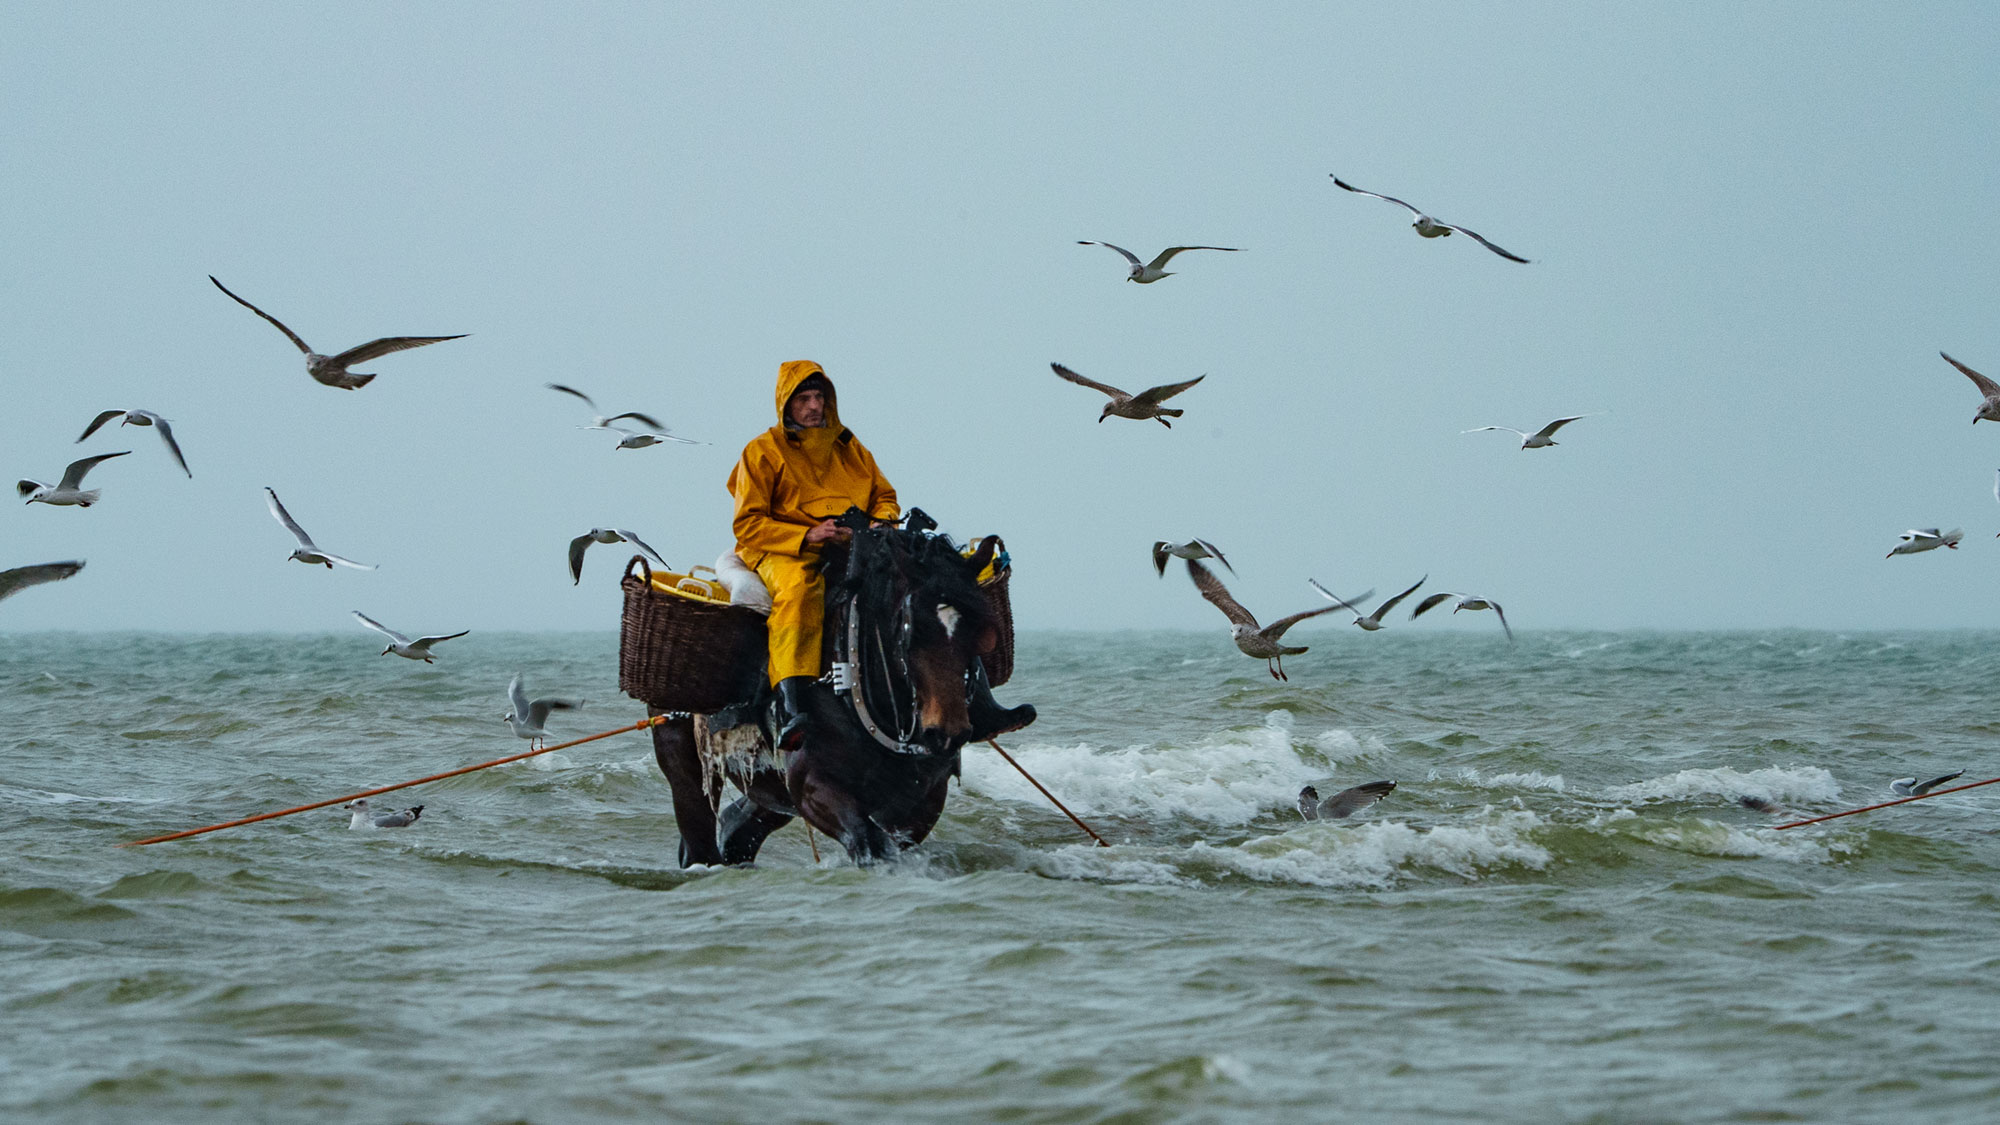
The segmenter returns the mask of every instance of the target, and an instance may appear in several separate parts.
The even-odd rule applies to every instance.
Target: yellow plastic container
[[[665,571],[651,571],[651,585],[656,591],[707,603],[726,606],[730,604],[729,590],[721,584],[712,568],[697,565],[686,575]],[[697,576],[703,573],[710,575],[706,579]]]

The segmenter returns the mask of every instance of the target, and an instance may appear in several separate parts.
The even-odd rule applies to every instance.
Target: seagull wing
[[[455,639],[469,634],[469,629],[457,633],[446,635],[435,635],[419,637],[412,645],[413,648],[428,650],[431,646],[446,640]]]
[[[1133,398],[1136,403],[1154,405],[1164,401],[1190,388],[1206,378],[1205,374],[1194,379],[1179,383],[1156,386],[1141,392]]]
[[[80,443],[88,438],[109,420],[127,413],[123,410],[113,409],[102,412],[94,418],[76,441]]]
[[[0,601],[21,590],[34,585],[66,579],[74,575],[85,565],[82,560],[30,565],[0,571]]]
[[[531,725],[535,727],[543,727],[550,712],[556,710],[574,710],[581,706],[580,702],[558,699],[539,699],[529,703],[528,712]]]
[[[1382,603],[1371,616],[1379,620],[1401,601],[1407,597],[1427,581],[1427,575],[1410,587]]]
[[[24,497],[29,495],[38,489],[48,487],[45,483],[24,478],[17,481],[17,494]]]
[[[652,431],[659,432],[661,436],[665,436],[664,432],[668,427],[646,414],[635,411],[622,413],[610,416],[604,420],[608,423],[624,418],[636,419],[646,425]]]
[[[308,535],[290,515],[276,495],[274,490],[266,486],[268,506],[273,516],[296,537],[301,546],[310,549],[317,550],[316,546]]]
[[[352,611],[354,617],[360,621],[363,625],[390,638],[399,644],[409,645],[410,641],[408,637],[375,621],[359,611]]]
[[[575,396],[583,401],[590,409],[594,417],[596,410],[596,406],[593,400],[586,394],[569,386],[552,383],[548,383],[544,385],[549,389]]]
[[[1469,236],[1494,253],[1508,260],[1523,264],[1529,264],[1529,260],[1514,254],[1488,240],[1476,232],[1464,227],[1450,224],[1440,224],[1450,229]]]
[[[1344,608],[1360,617],[1361,613],[1355,604],[1373,595],[1373,588],[1351,599],[1342,599],[1332,593],[1314,579],[1308,578],[1309,584],[1323,596],[1340,608]]]
[[[1261,630],[1263,635],[1273,641],[1278,640],[1294,625],[1304,620],[1343,608],[1343,606],[1335,604],[1300,612],[1278,619]]]
[[[1058,363],[1052,363],[1051,367],[1056,374],[1067,381],[1094,389],[1106,394],[1114,399],[1123,400],[1132,397],[1119,388],[1087,378]]]
[[[1254,616],[1231,596],[1220,580],[1198,562],[1190,559],[1185,561],[1191,578],[1203,597],[1220,609],[1233,624],[1245,625],[1253,629],[1261,628]]]
[[[74,461],[67,466],[58,488],[71,489],[79,488],[86,474],[98,464],[104,461],[129,454],[131,450],[99,455]]]
[[[1961,363],[1945,353],[1940,352],[1941,357],[1973,381],[1982,395],[1990,397],[2000,395],[2000,384]]]
[[[1234,574],[1233,567],[1219,549],[1212,543],[1203,539],[1195,538],[1191,541],[1206,551]]]
[[[1444,601],[1461,595],[1448,592],[1440,592],[1428,596],[1420,601],[1414,609],[1411,615],[1412,619],[1420,616]]]
[[[1956,779],[1963,775],[1964,769],[1948,774],[1931,778],[1911,787],[1913,795],[1923,795],[1938,786]]]
[[[1333,176],[1336,186],[1354,193],[1365,195],[1391,202],[1401,206],[1421,217],[1423,213],[1415,207],[1400,199],[1357,188],[1344,182],[1336,176]]]
[[[527,723],[529,712],[529,701],[524,690],[521,674],[517,673],[511,680],[508,689],[509,700],[513,716],[522,723]]]
[[[569,567],[573,577],[573,585],[580,584],[581,568],[586,551],[595,540],[593,533],[587,533],[571,540],[568,551]]]
[[[1503,627],[1503,631],[1511,643],[1514,639],[1511,632],[1511,628],[1505,616],[1504,610],[1500,604],[1488,598],[1486,603],[1491,606]]]
[[[1231,248],[1211,246],[1179,246],[1166,249],[1153,259],[1147,268],[1157,270],[1162,269],[1172,258],[1183,251],[1194,250],[1212,250],[1232,252],[1239,252],[1241,248]]]
[[[1138,258],[1128,250],[1109,243],[1083,240],[1079,240],[1079,245],[1098,245],[1112,249],[1124,257],[1135,270],[1141,268],[1142,264]]]
[[[349,568],[365,570],[379,569],[378,565],[360,563],[325,551],[315,546],[313,551],[328,561]]]
[[[416,822],[425,806],[419,805],[399,812],[384,814],[373,818],[373,824],[379,828],[408,827]]]
[[[1545,425],[1535,436],[1545,438],[1551,437],[1555,432],[1565,425],[1588,415],[1559,418]]]
[[[166,419],[149,411],[131,411],[130,413],[146,418],[157,431],[176,462],[190,479],[192,474],[187,465],[184,456],[173,435],[170,425]]]
[[[615,529],[616,534],[624,540],[639,548],[663,566],[668,565],[661,555],[633,533],[624,529]]]
[[[1396,781],[1384,780],[1366,783],[1345,789],[1322,801],[1318,808],[1319,819],[1342,819],[1381,800],[1398,786]]]
[[[1309,821],[1318,820],[1319,797],[1315,786],[1307,785],[1300,790],[1297,801],[1297,807],[1303,819]]]
[[[1156,541],[1152,549],[1152,557],[1159,576],[1163,577],[1165,568],[1168,560],[1172,555],[1170,544],[1165,541]],[[1996,484],[1996,498],[2000,498],[2000,484]]]
[[[209,275],[211,282],[229,297],[258,315],[283,332],[298,348],[303,353],[311,356],[312,350],[299,336],[278,320],[226,288],[213,275]]]
[[[364,362],[397,352],[448,340],[462,338],[467,334],[431,337],[396,337],[380,338],[344,351],[330,358],[333,363],[343,367]]]

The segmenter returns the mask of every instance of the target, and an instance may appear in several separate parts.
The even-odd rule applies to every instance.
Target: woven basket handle
[[[650,587],[652,579],[652,573],[649,564],[644,555],[635,554],[628,563],[624,573],[629,576],[633,574],[635,565],[643,571],[645,583]]]

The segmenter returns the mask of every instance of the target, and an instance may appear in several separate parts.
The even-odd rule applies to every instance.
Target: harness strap
[[[876,723],[865,700],[865,675],[860,669],[859,616],[850,601],[841,611],[846,620],[845,637],[845,662],[854,667],[852,689],[847,694],[852,708],[861,725],[881,745],[892,752],[902,754],[914,753],[905,744],[887,736]]]

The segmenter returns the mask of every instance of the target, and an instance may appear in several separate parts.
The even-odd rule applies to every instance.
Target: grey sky
[[[1517,627],[1997,626],[2000,425],[1969,425],[1979,397],[1937,350],[2000,377],[1995,78],[2000,12],[1988,6],[1735,5],[1224,6],[1220,5],[351,5],[287,12],[246,5],[12,5],[0,14],[0,184],[9,207],[0,324],[4,472],[47,479],[85,453],[134,449],[92,474],[106,499],[90,511],[0,504],[0,567],[81,556],[83,574],[0,604],[0,629],[339,630],[357,608],[404,632],[615,627],[622,548],[594,547],[581,590],[565,574],[566,540],[594,525],[630,527],[677,563],[707,563],[730,543],[724,477],[743,443],[774,420],[771,388],[781,360],[817,359],[840,385],[842,412],[903,494],[957,535],[1001,531],[1016,559],[1015,610],[1024,627],[1224,627],[1178,570],[1153,578],[1149,543],[1200,534],[1229,551],[1237,597],[1266,619],[1318,603],[1305,580],[1392,593],[1416,578],[1501,599]],[[362,366],[380,378],[356,393],[315,385],[289,342],[207,284],[210,272],[327,352],[391,334],[472,334]],[[1131,390],[1206,373],[1174,427],[1097,417],[1102,397],[1054,377],[1051,360]],[[714,444],[619,451],[550,380]],[[1397,207],[1335,189],[1330,172],[1477,230],[1534,263],[1508,264],[1465,239],[1419,240]],[[262,505],[269,484],[324,547],[382,568],[331,573],[283,561],[293,544]],[[141,406],[173,419],[195,479],[180,476],[151,431],[125,428],[71,444],[96,411]],[[1179,242],[1244,247],[1244,254],[1184,254],[1172,279],[1131,286],[1116,255],[1081,238],[1152,252]],[[1594,411],[1546,451],[1465,428]],[[1884,560],[1901,530],[1964,526],[1963,550]],[[1463,614],[1413,627],[1494,629],[1491,617]]]

